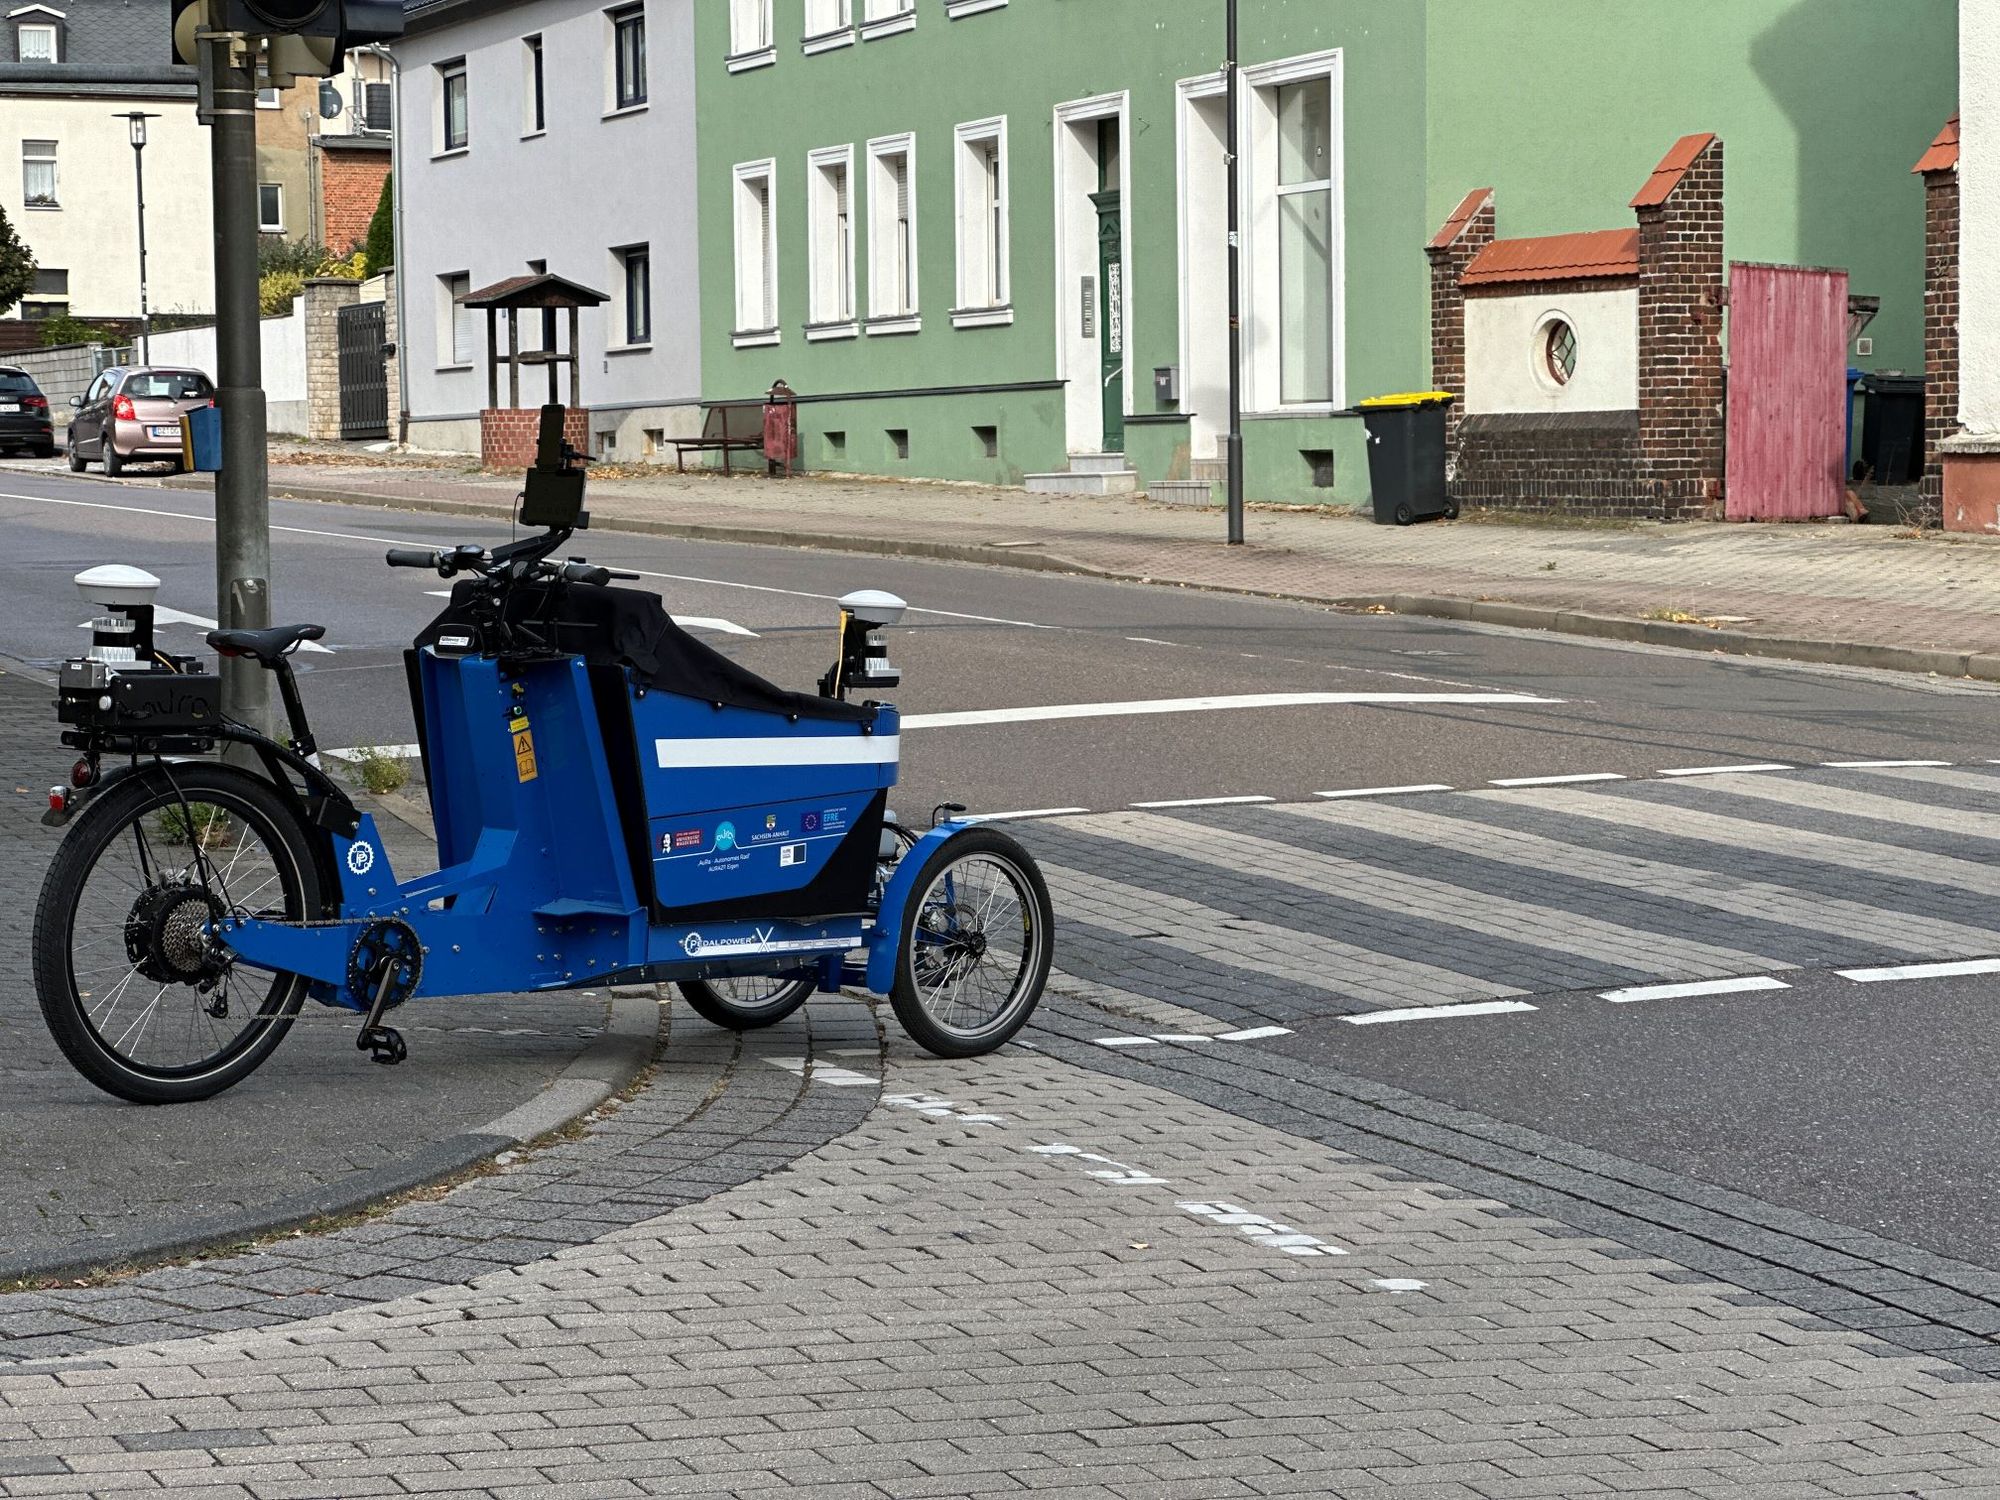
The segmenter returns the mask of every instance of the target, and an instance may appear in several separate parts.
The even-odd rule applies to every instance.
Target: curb
[[[1359,610],[1457,620],[1705,652],[2000,682],[2000,653],[1900,646],[1887,643],[1772,635],[1579,610],[1454,596],[1325,594],[1157,578],[1098,566],[1045,551],[756,527],[618,517],[605,519],[602,529],[698,541],[802,548],[963,563],[1083,576],[1109,581],[1158,583],[1255,598],[1270,598]],[[272,485],[271,497],[389,509],[510,519],[511,506],[355,493],[327,485]],[[162,487],[202,490],[207,484],[169,478]]]

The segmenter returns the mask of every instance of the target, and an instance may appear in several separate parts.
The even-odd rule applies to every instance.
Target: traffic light
[[[401,0],[172,0],[172,35],[175,61],[191,64],[197,63],[196,32],[202,29],[238,33],[249,37],[273,39],[268,70],[274,77],[339,73],[344,53],[351,48],[396,40],[404,33]]]

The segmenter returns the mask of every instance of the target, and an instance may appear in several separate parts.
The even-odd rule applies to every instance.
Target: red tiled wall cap
[[[1630,205],[1634,210],[1662,205],[1678,185],[1689,168],[1716,139],[1712,132],[1681,137],[1655,168]]]

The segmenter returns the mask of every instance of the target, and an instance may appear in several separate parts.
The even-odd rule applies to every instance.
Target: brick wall
[[[1942,441],[1962,430],[1957,418],[1959,390],[1959,271],[1960,193],[1956,166],[1925,173],[1926,213],[1926,262],[1925,309],[1926,399],[1925,466],[1921,482],[1922,518],[1925,524],[1941,524],[1943,513]]]
[[[365,151],[350,149],[322,149],[320,153],[320,180],[325,243],[337,252],[346,252],[364,242],[391,164],[388,151]]]
[[[539,433],[540,411],[538,407],[489,408],[481,411],[481,467],[490,470],[519,470],[535,463]],[[581,452],[589,451],[588,411],[575,407],[565,410],[565,439],[571,447]]]
[[[1724,383],[1721,331],[1724,279],[1723,141],[1714,138],[1696,157],[1661,203],[1636,208],[1640,230],[1640,438],[1646,477],[1661,519],[1691,519],[1720,513],[1724,462]]]
[[[1459,281],[1470,261],[1495,238],[1497,220],[1493,195],[1486,190],[1483,200],[1455,226],[1449,225],[1425,250],[1430,263],[1432,389],[1452,392],[1458,398],[1447,412],[1447,451],[1451,453],[1463,412],[1466,384],[1466,356],[1463,307],[1464,294]]]
[[[315,278],[308,281],[302,298],[306,357],[307,437],[322,440],[339,440],[341,436],[339,388],[339,361],[338,308],[355,304],[359,299],[359,282],[330,278]]]

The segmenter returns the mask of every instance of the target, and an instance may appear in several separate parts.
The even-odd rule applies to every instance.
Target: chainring
[[[385,968],[391,973],[383,1010],[397,1008],[415,992],[423,971],[423,948],[416,932],[399,918],[382,918],[369,921],[357,936],[350,951],[347,969],[348,990],[364,1007],[373,1005]]]

